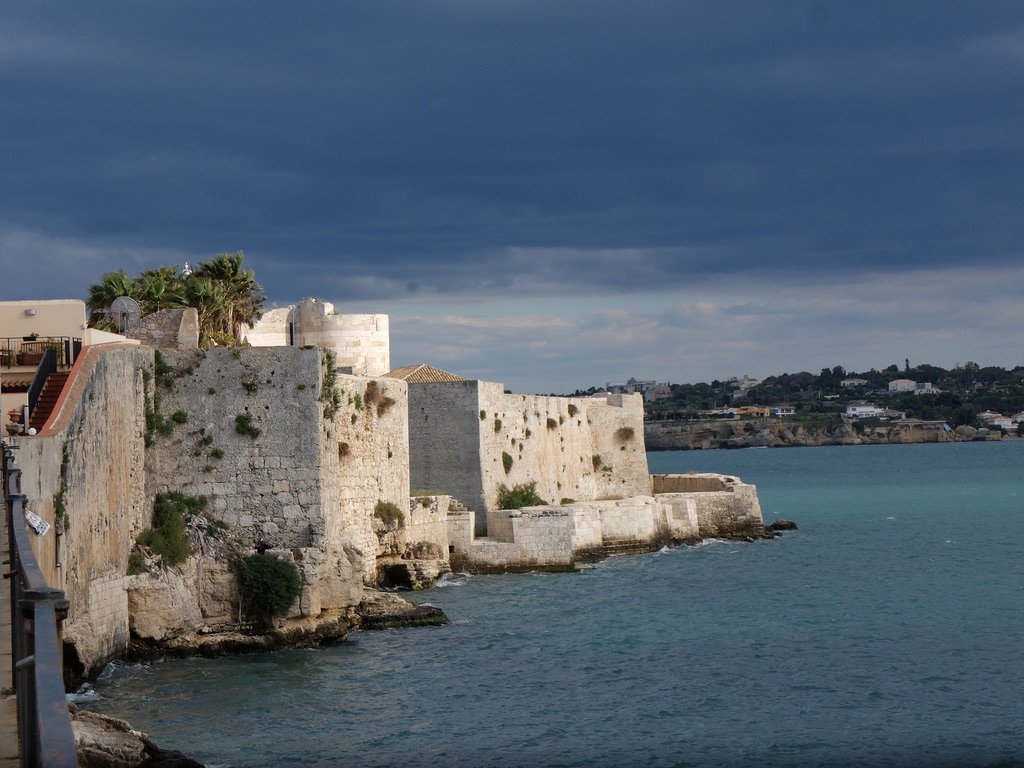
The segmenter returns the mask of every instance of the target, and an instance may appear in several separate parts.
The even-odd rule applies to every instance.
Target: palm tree
[[[222,333],[231,335],[236,343],[240,341],[242,326],[252,324],[260,317],[265,300],[262,288],[256,281],[252,270],[243,269],[244,254],[241,250],[231,253],[220,253],[209,261],[198,265],[193,278],[211,279],[222,287],[224,296],[228,303],[228,309],[223,324],[219,329]]]
[[[200,346],[209,347],[231,342],[232,338],[222,330],[225,326],[230,313],[230,303],[221,284],[211,278],[191,276],[184,285],[183,305],[197,309],[200,340]]]
[[[133,282],[134,291],[144,313],[147,314],[164,309],[181,306],[181,298],[183,290],[183,283],[177,266],[161,266],[154,269],[143,271]]]
[[[135,298],[135,285],[122,268],[114,272],[110,272],[103,275],[100,283],[90,286],[86,304],[89,314],[88,324],[92,327],[115,331],[117,330],[116,324],[107,317],[106,310],[118,296],[127,296]]]

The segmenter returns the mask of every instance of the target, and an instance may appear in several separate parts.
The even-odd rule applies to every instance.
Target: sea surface
[[[765,520],[793,519],[800,530],[755,543],[715,541],[642,555],[612,557],[576,573],[448,577],[439,587],[410,595],[416,601],[441,605],[453,621],[446,627],[353,633],[349,641],[329,648],[107,668],[86,707],[127,719],[163,747],[181,750],[211,766],[448,766],[452,768],[524,766],[1023,766],[1024,749],[1024,441],[1005,442],[651,453],[651,472],[720,471],[757,484]]]

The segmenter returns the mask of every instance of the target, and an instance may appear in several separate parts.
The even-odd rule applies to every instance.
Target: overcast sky
[[[561,392],[633,378],[688,382],[843,366],[858,371],[902,361],[1015,366],[1024,362],[1024,9],[1021,0],[695,1],[417,0],[358,2],[1,2],[0,61],[0,299],[81,298],[106,271],[202,261],[219,252],[241,250],[275,305],[318,296],[342,311],[390,314],[393,366],[424,362],[473,378],[493,379],[521,392]]]

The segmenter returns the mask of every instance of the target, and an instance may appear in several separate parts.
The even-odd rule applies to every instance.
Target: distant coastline
[[[662,420],[645,422],[645,442],[647,451],[708,450],[759,447],[792,447],[852,445],[931,443],[1002,439],[999,432],[960,427],[954,430],[943,421],[901,420],[881,423],[868,427],[847,423],[817,427],[805,425],[784,419],[758,418],[760,419]]]

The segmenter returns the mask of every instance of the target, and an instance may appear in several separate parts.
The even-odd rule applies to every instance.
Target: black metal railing
[[[54,350],[47,348],[43,353],[28,391],[28,405],[30,417],[35,411],[36,405],[49,376],[57,371],[57,358]]]
[[[74,737],[63,684],[61,627],[69,609],[64,591],[48,586],[32,548],[26,518],[27,497],[21,493],[21,469],[17,467],[11,447],[3,444],[3,485],[9,545],[9,569],[4,575],[10,579],[13,678],[16,694],[21,766],[71,768],[77,765]]]
[[[26,337],[0,337],[0,367],[10,368],[17,366],[37,366],[46,350],[53,350],[58,368],[66,368],[71,366],[80,354],[82,347],[82,338],[66,336],[28,336]]]

